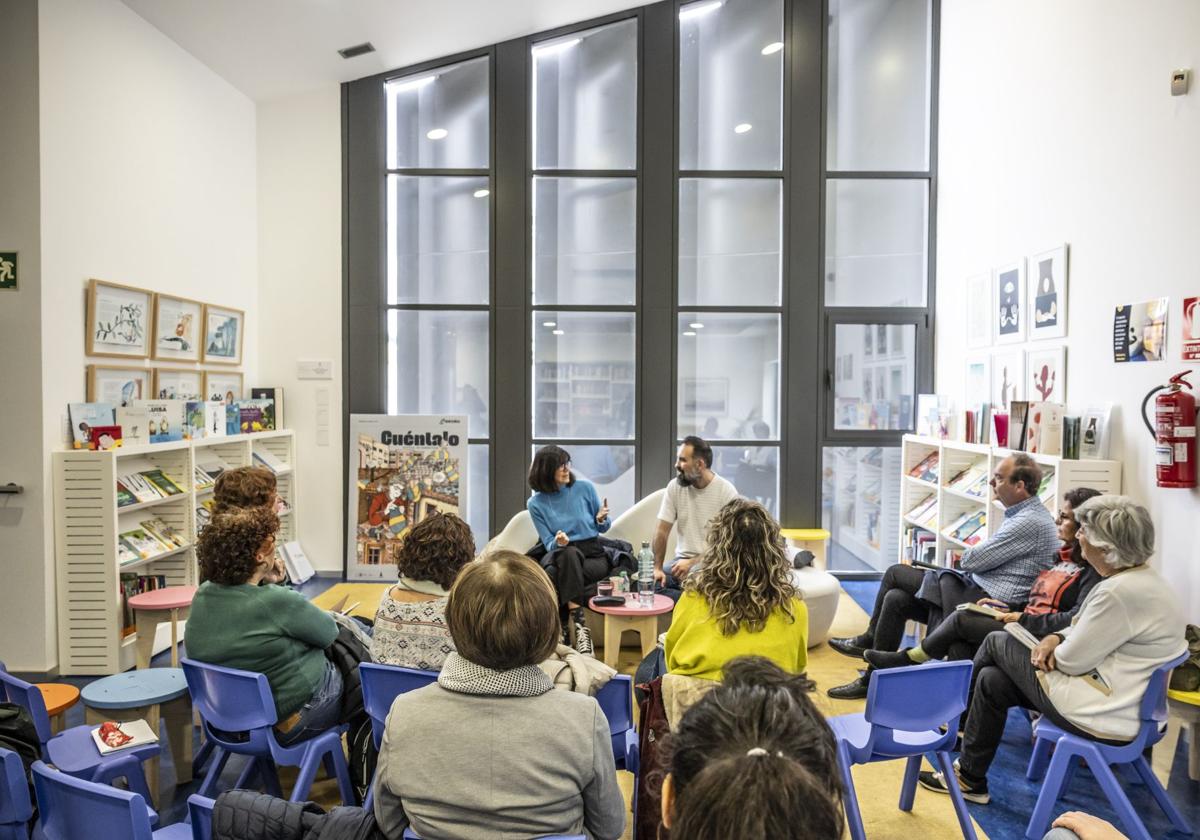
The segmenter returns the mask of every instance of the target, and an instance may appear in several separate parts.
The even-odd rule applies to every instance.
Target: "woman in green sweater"
[[[323,651],[338,635],[337,624],[329,615],[295,591],[278,586],[257,586],[273,567],[278,516],[264,508],[233,509],[214,515],[198,539],[197,554],[205,580],[195,594],[184,634],[189,656],[202,662],[265,674],[276,702],[278,740],[285,746],[314,736],[338,723],[343,682],[340,673]]]

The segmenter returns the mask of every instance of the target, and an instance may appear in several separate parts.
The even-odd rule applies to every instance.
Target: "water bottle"
[[[643,542],[642,547],[638,554],[638,607],[648,609],[654,607],[654,555],[648,542]]]

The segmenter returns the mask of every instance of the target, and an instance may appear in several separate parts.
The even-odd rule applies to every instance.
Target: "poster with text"
[[[1184,361],[1200,360],[1200,297],[1188,297],[1183,300],[1183,323],[1181,357]]]
[[[396,553],[409,530],[426,517],[447,512],[466,518],[468,446],[467,418],[463,416],[415,415],[354,415],[350,416],[348,501],[349,521],[346,565],[348,580],[393,580],[397,579]]]
[[[1153,300],[1116,307],[1113,324],[1113,358],[1116,363],[1162,361],[1166,355],[1168,298],[1159,298]]]

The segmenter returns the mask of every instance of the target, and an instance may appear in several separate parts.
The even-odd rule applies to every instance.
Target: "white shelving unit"
[[[896,483],[889,477],[897,475],[898,457],[894,447],[838,447],[828,450],[823,490],[823,495],[831,501],[823,519],[824,527],[831,531],[832,539],[872,569],[885,569],[897,552],[894,542],[898,533],[899,502]]]
[[[229,468],[251,465],[255,449],[268,450],[288,467],[278,475],[279,493],[295,509],[295,448],[293,432],[285,430],[114,449],[109,451],[67,450],[53,452],[59,658],[62,674],[107,675],[134,667],[136,635],[123,636],[120,577],[123,572],[164,575],[168,585],[194,585],[198,579],[194,546],[196,534],[195,507],[211,494],[211,489],[196,491],[193,482],[196,461],[215,458]],[[156,516],[188,538],[186,547],[122,565],[117,561],[118,534],[138,527],[140,521]],[[117,508],[116,484],[118,475],[158,468],[186,489],[183,493],[163,499]],[[280,543],[296,538],[295,513],[281,519]]]
[[[898,561],[903,562],[913,559],[905,556],[908,541],[905,536],[911,528],[918,527],[936,534],[936,556],[939,563],[944,563],[947,550],[963,550],[968,546],[942,532],[964,513],[976,510],[987,510],[985,534],[991,537],[1003,521],[1003,507],[995,497],[990,485],[986,487],[986,497],[975,497],[947,487],[963,471],[976,464],[983,466],[990,478],[1000,461],[1014,452],[1008,449],[914,435],[904,435],[902,445]],[[1027,453],[1042,466],[1052,468],[1054,472],[1042,495],[1048,509],[1056,515],[1063,492],[1074,487],[1090,487],[1105,493],[1119,493],[1121,489],[1121,462],[1105,460],[1076,460],[1041,454]],[[927,482],[909,475],[910,470],[934,452],[939,452],[937,482]],[[936,514],[930,526],[918,526],[909,517],[909,513],[936,493]]]

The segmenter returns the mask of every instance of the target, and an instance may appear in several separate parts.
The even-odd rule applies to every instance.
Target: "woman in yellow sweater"
[[[755,655],[766,657],[791,674],[803,673],[807,668],[807,609],[792,581],[791,564],[785,554],[778,524],[760,503],[739,498],[727,504],[709,523],[708,547],[699,566],[685,578],[684,593],[676,605],[664,645],[667,672],[720,681],[724,664],[738,656]]]

